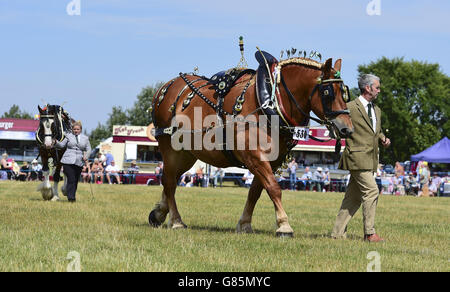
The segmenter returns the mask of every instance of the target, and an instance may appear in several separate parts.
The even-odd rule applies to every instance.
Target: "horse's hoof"
[[[186,229],[187,227],[187,225],[181,222],[182,223],[174,223],[171,228],[174,229]]]
[[[245,233],[249,234],[253,233],[253,230],[251,226],[251,223],[243,223],[245,224],[238,223],[236,227],[236,232],[239,233]]]
[[[289,233],[283,232],[276,232],[276,236],[280,238],[293,238],[294,236],[292,232],[287,232]]]
[[[156,213],[155,215],[156,211],[154,210],[152,211],[151,211],[149,215],[149,220],[148,218],[150,226],[154,227],[158,227],[161,226],[162,222],[160,222],[157,218]]]
[[[54,196],[51,200],[53,202],[60,201],[60,198],[58,196]]]
[[[41,193],[44,200],[48,201],[52,199],[53,197],[53,195],[51,189],[44,189],[40,191],[42,192]]]

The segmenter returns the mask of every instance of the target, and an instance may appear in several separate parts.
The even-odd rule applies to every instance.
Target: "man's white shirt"
[[[110,165],[106,167],[106,172],[118,172],[119,170],[118,166],[116,165],[114,166]]]
[[[371,112],[372,120],[372,127],[374,131],[375,133],[376,131],[376,124],[377,122],[374,107],[372,102]],[[368,106],[369,102],[361,95],[360,94],[359,99],[360,101],[363,105],[365,109],[367,114],[369,115],[368,110]]]

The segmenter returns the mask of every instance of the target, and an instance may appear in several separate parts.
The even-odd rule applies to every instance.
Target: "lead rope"
[[[89,183],[91,195],[91,202],[94,202],[95,201],[94,192],[93,194],[92,182],[90,178]]]

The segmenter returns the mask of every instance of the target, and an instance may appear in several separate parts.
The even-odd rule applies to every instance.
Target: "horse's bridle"
[[[41,145],[45,143],[40,138],[41,135],[39,133],[40,127],[39,127],[36,134],[36,138],[37,140]],[[54,119],[54,115],[42,115],[41,114],[40,119]],[[45,137],[52,137],[53,139],[53,130],[51,134],[46,134],[44,132],[42,136],[44,137],[45,140]],[[43,121],[41,120],[41,122],[45,122]]]
[[[310,102],[316,90],[318,90],[321,98],[322,104],[324,110],[324,114],[326,119],[334,118],[341,114],[350,114],[349,109],[345,110],[333,111],[331,107],[332,102],[335,100],[336,96],[335,96],[333,84],[335,83],[339,83],[342,93],[342,97],[346,104],[349,100],[349,91],[348,86],[344,85],[344,80],[340,79],[332,79],[320,80],[318,84],[314,88],[309,98]]]
[[[283,76],[280,71],[281,78],[281,82],[287,94],[290,99],[294,104],[299,112],[301,112],[307,119],[311,119],[317,122],[328,126],[332,126],[331,118],[332,119],[341,114],[350,114],[349,110],[344,110],[334,111],[330,108],[332,103],[336,97],[334,90],[333,84],[339,83],[343,93],[342,95],[344,102],[348,102],[350,98],[348,86],[344,85],[344,80],[339,78],[333,79],[328,79],[322,80],[322,76],[318,80],[318,82],[314,88],[309,96],[309,100],[310,102],[317,90],[319,93],[324,111],[325,120],[318,119],[311,116],[303,111],[301,107],[298,103],[294,96],[287,86],[284,80]]]
[[[281,82],[289,98],[295,105],[298,111],[304,115],[306,119],[311,119],[326,126],[330,133],[330,139],[326,140],[320,139],[313,136],[308,136],[313,140],[320,142],[326,142],[330,141],[334,138],[336,139],[335,154],[340,153],[341,147],[339,131],[336,131],[336,126],[332,121],[337,115],[344,114],[350,115],[349,109],[345,110],[333,111],[330,106],[336,97],[333,85],[339,82],[344,102],[348,102],[350,99],[350,94],[348,86],[344,85],[344,81],[340,78],[340,73],[336,72],[335,79],[327,79],[323,80],[323,74],[318,80],[309,97],[309,103],[317,90],[320,96],[324,112],[325,119],[323,120],[315,118],[304,112],[292,93],[287,86],[280,71]]]
[[[53,115],[49,114],[44,114],[46,115],[41,115],[40,118],[41,119],[53,119],[53,123],[57,122],[53,113]],[[56,133],[55,133],[53,129],[50,131],[53,133],[49,134],[43,134],[44,140],[46,136],[47,137],[51,137],[51,138],[56,140],[57,139],[53,137],[57,135]],[[39,127],[36,134],[36,138],[37,140],[41,145],[45,143],[40,139],[39,131]],[[64,131],[62,131],[61,140],[58,141],[61,142],[64,138]],[[42,120],[40,121],[43,122]]]

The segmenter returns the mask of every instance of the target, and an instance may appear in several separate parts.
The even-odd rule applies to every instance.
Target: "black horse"
[[[42,161],[44,179],[43,183],[39,185],[37,190],[41,192],[44,200],[50,200],[55,201],[59,200],[58,185],[61,178],[60,173],[62,165],[61,163],[61,159],[66,149],[58,149],[54,146],[57,142],[61,142],[65,136],[65,132],[71,132],[72,127],[71,124],[73,121],[60,105],[47,105],[42,109],[39,105],[38,107],[40,115],[40,122],[38,130],[36,132],[36,140],[39,147],[39,155]],[[51,186],[50,182],[49,159],[52,158],[55,169],[53,176],[54,186]],[[61,191],[65,193],[65,183]]]

